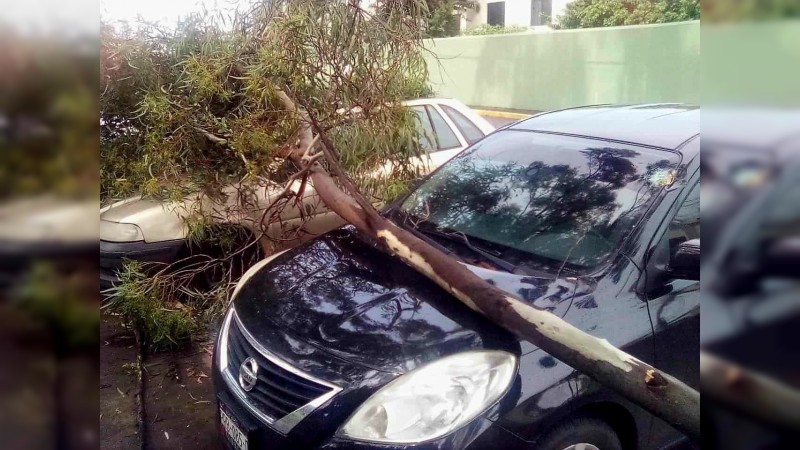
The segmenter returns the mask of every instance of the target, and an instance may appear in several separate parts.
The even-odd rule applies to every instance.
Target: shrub
[[[700,19],[700,5],[699,0],[577,0],[567,4],[563,15],[559,16],[553,28],[570,29],[644,24],[663,23]]]
[[[11,305],[48,327],[59,348],[65,350],[93,347],[98,344],[98,330],[100,318],[96,294],[96,278],[91,277],[92,272],[81,271],[69,274],[50,263],[42,261],[35,264],[24,274],[10,293],[9,298]]]
[[[193,335],[198,332],[200,328],[196,323],[190,308],[178,303],[169,304],[165,299],[170,297],[163,292],[158,283],[154,283],[152,279],[146,275],[140,262],[128,261],[119,272],[120,282],[113,290],[108,306],[111,311],[118,313],[123,317],[124,321],[138,331],[143,346],[149,351],[169,350],[174,349],[190,341]]]
[[[530,29],[524,26],[511,26],[505,27],[498,25],[492,25],[484,24],[466,30],[463,35],[491,35],[498,34],[517,33],[527,31]]]

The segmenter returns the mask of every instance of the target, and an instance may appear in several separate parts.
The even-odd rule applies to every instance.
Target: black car
[[[800,112],[781,108],[767,109],[726,108],[703,111],[702,176],[702,220],[704,224],[702,314],[700,342],[705,353],[737,365],[796,391],[800,388],[800,349],[795,345],[800,327],[800,180]],[[745,405],[725,402],[712,394],[719,390],[709,389],[709,395],[703,394],[703,448],[733,450],[759,448],[796,448],[800,430],[773,416],[754,416]]]
[[[685,440],[675,429],[534,346],[497,327],[349,226],[259,263],[241,279],[222,327],[215,352],[214,373],[222,438],[230,448],[301,449],[615,449],[664,448]],[[489,282],[698,387],[699,259],[685,258],[699,247],[699,109],[687,105],[655,105],[586,107],[542,114],[494,132],[437,170],[410,193],[383,211],[389,218],[448,253]]]

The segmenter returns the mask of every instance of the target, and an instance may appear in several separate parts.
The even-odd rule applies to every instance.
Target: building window
[[[546,25],[552,17],[552,0],[531,0],[531,16],[530,25],[535,26]]]
[[[500,2],[487,3],[487,24],[492,25],[505,26],[505,0]]]

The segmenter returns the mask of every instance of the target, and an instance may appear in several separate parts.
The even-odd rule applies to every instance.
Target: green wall
[[[469,36],[428,40],[425,45],[436,57],[428,55],[429,80],[437,95],[456,98],[471,106],[534,110],[546,110],[602,103],[678,102],[699,103],[701,78],[700,49],[700,22],[695,21],[667,24],[486,36]]]
[[[792,106],[800,105],[800,20],[791,20],[727,25],[703,25],[702,36],[703,66],[703,104],[716,105],[729,103]]]

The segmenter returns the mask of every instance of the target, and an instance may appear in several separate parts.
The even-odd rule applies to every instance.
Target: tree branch
[[[201,128],[196,126],[195,129],[203,134],[208,140],[217,145],[223,146],[228,144],[227,139],[222,138],[211,133]]]

